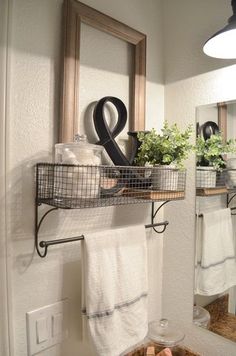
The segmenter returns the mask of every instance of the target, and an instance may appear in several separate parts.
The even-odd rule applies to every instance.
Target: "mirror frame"
[[[66,142],[73,141],[75,133],[78,133],[78,124],[79,120],[78,113],[78,103],[80,55],[80,42],[81,22],[107,33],[128,43],[134,45],[134,61],[132,77],[131,112],[130,123],[130,130],[144,130],[145,126],[145,105],[146,83],[146,35],[84,4],[75,0],[64,0],[64,51],[63,56],[64,60],[63,67],[62,93],[61,102],[60,142]]]

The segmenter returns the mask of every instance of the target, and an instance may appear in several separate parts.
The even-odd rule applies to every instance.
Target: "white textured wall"
[[[183,201],[169,204],[165,210],[165,217],[170,221],[170,225],[165,234],[164,244],[163,265],[163,316],[169,318],[178,322],[186,334],[186,343],[204,356],[232,356],[236,354],[236,344],[198,327],[194,327],[192,321],[193,295],[194,267],[195,229],[195,161],[193,156],[188,162],[186,199]],[[236,79],[236,67],[235,65],[171,84],[167,85],[165,89],[165,106],[166,112],[165,117],[170,121],[179,123],[183,127],[190,123],[195,124],[196,106],[203,105],[223,101],[232,100],[236,97],[234,84]]]
[[[165,79],[166,83],[170,83],[179,80],[192,77],[199,74],[204,73],[233,64],[236,60],[221,60],[208,57],[203,53],[202,48],[205,41],[215,33],[226,25],[228,18],[232,15],[231,4],[231,0],[163,0],[164,28],[164,32],[165,36],[164,41],[165,65]]]
[[[235,102],[233,103],[229,103],[227,106],[227,137],[230,138],[235,138],[236,136],[236,129],[235,125],[236,119],[236,104]],[[234,157],[235,155],[236,154],[231,155]]]
[[[149,129],[152,127],[161,128],[162,126],[164,112],[163,89],[163,82],[164,78],[163,67],[163,33],[162,28],[163,24],[162,7],[161,0],[150,0],[146,1],[140,0],[131,0],[127,1],[123,0],[119,1],[99,0],[85,0],[84,3],[110,16],[114,17],[118,20],[126,24],[147,35],[147,78],[146,95],[147,99],[146,106],[146,128]]]
[[[42,354],[49,356],[91,356],[89,346],[81,342],[80,299],[80,250],[78,242],[72,245],[52,248],[47,258],[43,261],[33,253],[33,174],[32,167],[35,162],[49,157],[57,137],[58,119],[60,70],[61,8],[62,0],[11,0],[10,47],[11,57],[9,63],[10,79],[8,83],[10,93],[7,120],[7,161],[8,185],[7,234],[9,253],[8,258],[11,292],[9,303],[11,307],[11,322],[14,338],[11,344],[13,349],[12,356],[26,356],[25,312],[66,297],[70,299],[72,307],[72,319],[71,340],[62,347],[56,347]],[[205,356],[233,356],[236,352],[236,346],[229,342],[192,325],[195,188],[194,161],[190,159],[188,163],[187,199],[181,202],[171,203],[166,208],[166,214],[171,223],[166,233],[164,254],[163,315],[179,321],[187,335],[186,342]],[[207,72],[230,63],[218,61],[203,56],[200,49],[203,40],[224,24],[231,11],[229,1],[213,0],[163,0],[165,37],[165,69],[167,82],[171,82],[198,74]],[[147,127],[162,127],[164,107],[163,70],[162,17],[160,0],[86,0],[85,3],[147,34]],[[195,123],[195,107],[218,101],[235,99],[234,86],[236,71],[235,67],[230,67],[166,86],[166,119],[179,122],[183,126],[189,122]],[[49,238],[54,238],[54,232],[59,236],[70,235],[94,229],[139,222],[149,218],[150,206],[133,207],[66,212],[52,215],[41,233]],[[162,241],[160,235],[148,236],[149,248],[149,280],[151,289],[150,306],[150,319],[158,318],[161,314],[162,252]]]
[[[48,258],[40,259],[34,252],[33,232],[34,228],[34,200],[33,167],[35,162],[50,158],[54,144],[57,138],[59,111],[60,62],[61,26],[61,10],[62,0],[11,0],[11,19],[10,54],[9,67],[10,77],[8,85],[10,93],[8,109],[7,164],[8,183],[7,188],[7,237],[9,250],[8,263],[11,292],[9,299],[11,306],[11,327],[13,331],[12,356],[26,356],[26,327],[25,312],[68,297],[71,305],[71,339],[61,347],[57,346],[42,354],[49,356],[88,356],[93,355],[89,346],[81,341],[80,296],[81,269],[80,256],[80,242],[65,246],[61,245],[50,249]],[[163,82],[160,1],[151,0],[147,3],[141,0],[91,0],[86,3],[147,34],[148,40],[147,63],[147,127],[161,127],[163,122],[164,92]],[[89,230],[102,229],[112,226],[126,225],[149,221],[150,217],[150,205],[141,206],[119,207],[115,208],[89,209],[81,211],[51,213],[40,234],[47,238],[63,237],[82,233]],[[150,318],[159,318],[161,306],[162,262],[162,240],[160,236],[148,234],[150,301]]]
[[[127,133],[130,127],[129,123],[130,119],[130,94],[132,86],[132,68],[134,55],[133,46],[113,36],[98,30],[88,25],[82,23],[81,28],[80,63],[79,94],[79,132],[82,133],[86,132],[89,142],[94,143],[99,139],[93,124],[93,110],[98,100],[106,96],[111,96],[118,97],[125,104],[127,111],[127,122],[125,128],[116,138],[117,143],[119,144],[123,152],[128,151],[129,142]],[[105,118],[108,123],[110,128],[114,128],[117,121],[117,112],[112,104],[107,104],[105,110]],[[103,155],[103,164],[104,158],[108,155]],[[108,165],[112,161],[108,159]]]

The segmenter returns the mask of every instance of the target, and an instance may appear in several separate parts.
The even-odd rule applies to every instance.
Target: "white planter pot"
[[[236,169],[232,170],[234,169],[229,169],[231,170],[227,171],[227,183],[228,187],[232,188],[236,187]]]
[[[169,166],[157,166],[153,168],[152,177],[152,186],[153,190],[166,191],[174,191],[178,190],[178,170]]]
[[[197,188],[212,188],[216,187],[216,171],[214,167],[197,167],[196,180],[196,184]]]
[[[228,171],[227,172],[227,185],[231,188],[232,188],[236,187],[236,158],[230,158],[232,159],[228,159],[227,164]]]

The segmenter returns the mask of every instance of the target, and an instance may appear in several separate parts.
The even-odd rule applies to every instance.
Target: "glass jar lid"
[[[160,319],[162,320],[150,322],[149,324],[149,328],[148,335],[149,339],[150,339],[155,342],[166,347],[172,347],[177,345],[183,340],[185,336],[184,333],[179,330],[177,326],[175,326],[166,319]]]
[[[57,148],[64,148],[71,149],[73,150],[78,148],[79,149],[92,150],[100,152],[102,152],[104,148],[100,145],[92,144],[87,141],[87,136],[84,134],[81,135],[77,134],[76,134],[74,138],[74,142],[64,143],[59,143],[54,146]]]
[[[91,144],[87,141],[86,135],[75,135],[75,142],[67,143],[60,143],[55,145],[55,162],[63,164],[84,165],[101,165],[102,153],[103,149],[104,149],[101,145]]]

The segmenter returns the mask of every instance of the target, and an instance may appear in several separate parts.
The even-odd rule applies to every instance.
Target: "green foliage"
[[[154,128],[148,133],[139,133],[138,138],[141,143],[136,160],[137,165],[143,165],[147,164],[152,165],[168,165],[172,164],[177,166],[179,168],[183,168],[183,162],[187,157],[189,153],[193,146],[188,142],[193,131],[190,124],[184,132],[180,131],[176,124],[169,126],[165,120],[164,125],[162,130],[162,134],[158,134]]]
[[[216,170],[220,170],[225,167],[225,162],[222,156],[223,155],[228,153],[232,153],[236,152],[236,140],[231,139],[223,143],[223,139],[220,133],[218,134],[212,134],[209,139],[205,140],[200,136],[197,137],[195,151],[196,149],[197,161],[197,165],[211,166],[215,168]]]

